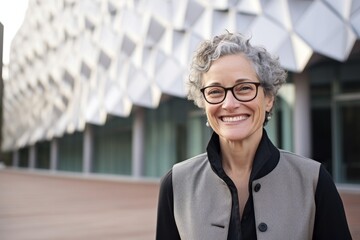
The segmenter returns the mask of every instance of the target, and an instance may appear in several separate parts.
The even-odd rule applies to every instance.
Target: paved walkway
[[[154,239],[155,231],[157,198],[159,186],[157,182],[149,183],[131,181],[117,178],[117,180],[104,180],[81,177],[66,177],[62,176],[36,173],[29,171],[0,170],[0,239],[5,240],[103,240],[113,239],[140,240]],[[342,195],[345,205],[350,226],[354,239],[360,239],[360,191],[343,191]]]
[[[136,183],[128,181],[109,181],[95,180],[67,177],[50,177],[45,175],[33,174],[23,171],[2,171],[0,173],[0,240],[95,240],[122,239],[137,240],[154,239],[156,220],[156,209],[158,189],[158,183]]]

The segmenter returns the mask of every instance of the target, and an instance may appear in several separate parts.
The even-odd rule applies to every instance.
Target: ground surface
[[[94,179],[90,177],[76,177],[60,175],[52,175],[24,170],[19,171],[9,170],[0,170],[0,239],[5,240],[102,240],[114,239],[139,240],[155,239],[156,211],[157,199],[159,186],[158,182],[137,182],[126,179]],[[360,191],[341,191],[351,231],[354,239],[360,239]]]

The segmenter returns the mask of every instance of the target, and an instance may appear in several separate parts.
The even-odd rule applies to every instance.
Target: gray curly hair
[[[243,53],[252,63],[261,85],[263,88],[266,95],[275,97],[279,89],[286,81],[287,74],[283,68],[280,65],[278,58],[273,57],[264,48],[256,46],[252,46],[249,39],[238,33],[227,33],[217,36],[216,36],[210,40],[203,41],[195,52],[190,67],[190,73],[188,79],[188,99],[194,101],[195,105],[201,108],[204,108],[204,100],[200,90],[203,86],[202,79],[203,73],[206,73],[210,68],[213,61],[223,56]]]

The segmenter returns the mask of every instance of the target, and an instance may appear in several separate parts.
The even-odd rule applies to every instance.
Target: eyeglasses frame
[[[207,86],[200,89],[206,102],[207,102],[210,104],[219,104],[221,103],[226,99],[227,93],[230,90],[233,95],[235,99],[241,102],[249,102],[253,100],[257,97],[258,93],[258,87],[262,85],[261,84],[260,82],[240,82],[231,87],[226,88],[222,86]],[[255,96],[251,99],[243,101],[244,100],[239,100],[234,93],[234,88],[241,84],[254,84],[256,87],[256,92]],[[205,95],[205,90],[211,87],[219,87],[225,90],[225,94],[223,99],[221,101],[214,103],[208,101]]]

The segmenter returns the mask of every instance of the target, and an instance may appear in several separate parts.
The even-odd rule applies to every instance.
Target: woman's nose
[[[230,108],[237,107],[240,103],[241,102],[237,100],[234,96],[232,92],[233,91],[228,90],[228,91],[224,100],[222,104],[222,107],[226,109],[226,108]]]

